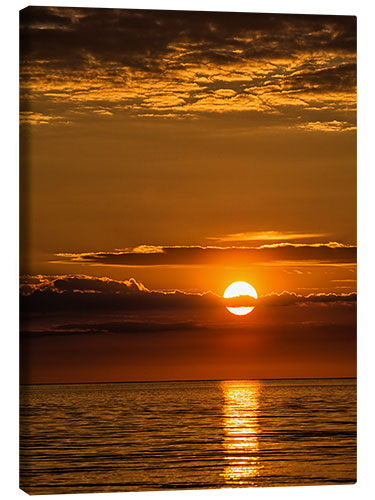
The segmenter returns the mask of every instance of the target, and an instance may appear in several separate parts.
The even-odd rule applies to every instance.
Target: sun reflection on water
[[[259,403],[260,383],[255,381],[222,381],[221,386],[224,396],[224,445],[226,452],[225,458],[228,463],[225,467],[223,475],[226,484],[231,485],[252,485],[255,477],[258,476],[261,467],[258,460],[259,444],[259,436],[258,413]]]

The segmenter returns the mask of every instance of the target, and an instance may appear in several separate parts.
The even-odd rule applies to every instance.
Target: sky
[[[31,7],[21,11],[21,101],[21,383],[42,383],[151,380],[316,377],[356,376],[356,22],[355,17]],[[253,312],[243,318],[230,314],[222,297],[227,285],[239,280],[249,282],[259,293]]]

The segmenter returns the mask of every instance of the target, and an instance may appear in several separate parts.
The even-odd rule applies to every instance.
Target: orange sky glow
[[[356,22],[354,17],[33,7],[21,11],[20,121],[21,167],[21,383],[37,383],[202,379],[249,379],[305,377],[350,377],[356,375]],[[249,282],[257,293],[252,314],[237,316],[229,313],[223,293],[235,281]],[[229,305],[242,306],[235,297]]]

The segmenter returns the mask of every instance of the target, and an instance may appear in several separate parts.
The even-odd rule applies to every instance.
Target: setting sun
[[[224,293],[224,298],[245,297],[257,298],[257,292],[249,283],[241,281],[237,281],[228,286]],[[233,314],[238,315],[246,315],[250,313],[254,308],[254,306],[240,306],[238,307],[227,307],[227,310]]]

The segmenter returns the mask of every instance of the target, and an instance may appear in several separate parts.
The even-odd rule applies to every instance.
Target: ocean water
[[[300,379],[295,380],[239,381],[208,381],[45,385],[21,386],[20,427],[20,486],[29,493],[39,494],[210,488],[342,484],[356,482],[356,379]]]

